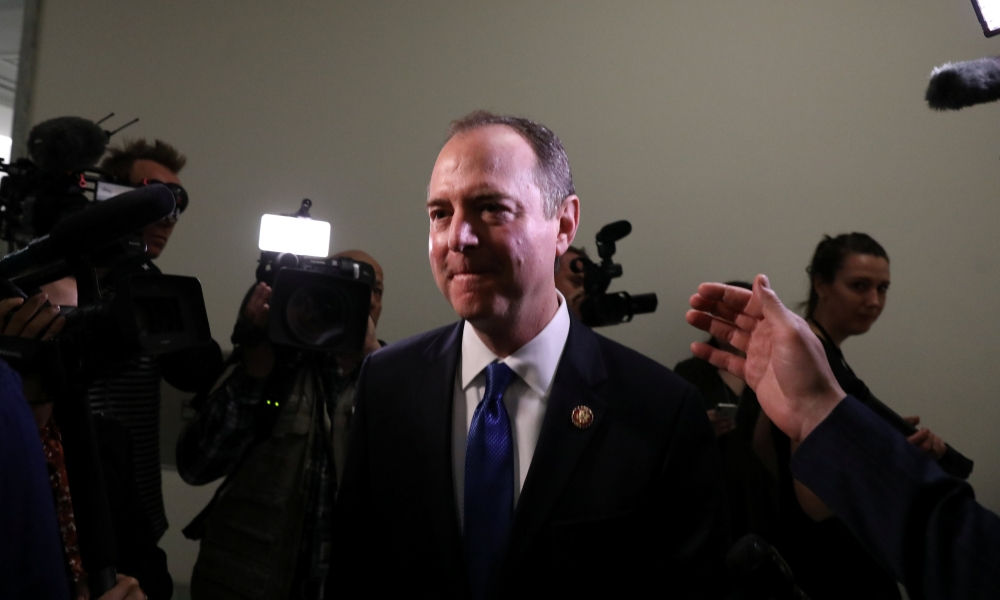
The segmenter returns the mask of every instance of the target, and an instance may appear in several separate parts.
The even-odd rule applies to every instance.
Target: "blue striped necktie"
[[[499,565],[513,513],[514,472],[511,428],[507,411],[503,402],[503,393],[515,374],[506,364],[495,362],[486,367],[486,390],[473,415],[467,442],[464,484],[464,546],[472,597],[477,600],[485,597],[489,578]]]

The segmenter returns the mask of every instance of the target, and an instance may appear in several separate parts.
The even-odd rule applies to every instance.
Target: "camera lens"
[[[300,288],[293,292],[287,304],[285,317],[289,329],[299,342],[316,346],[321,346],[344,331],[348,316],[348,310],[342,291],[332,286],[314,283]]]

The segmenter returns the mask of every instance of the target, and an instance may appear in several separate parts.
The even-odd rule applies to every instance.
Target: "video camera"
[[[292,215],[263,215],[261,223],[259,247],[261,255],[256,273],[257,280],[268,284],[272,289],[269,315],[268,338],[272,343],[308,351],[355,353],[362,349],[367,331],[372,289],[376,281],[373,265],[347,258],[326,258],[329,252],[330,224],[325,222],[312,220],[308,213],[313,202],[304,198],[298,212]]]
[[[77,369],[86,361],[91,366],[143,354],[163,354],[207,343],[211,338],[199,281],[195,278],[163,275],[135,274],[102,284],[98,280],[97,272],[143,261],[146,249],[140,234],[145,227],[173,213],[177,202],[172,191],[161,184],[135,188],[118,184],[93,167],[104,151],[111,134],[97,124],[78,117],[62,117],[41,123],[31,130],[28,143],[31,159],[23,158],[11,164],[0,163],[0,169],[9,175],[0,181],[0,238],[18,249],[0,259],[0,296],[26,298],[41,286],[71,276],[76,278],[78,306],[63,308],[67,323],[57,341],[61,355]],[[0,337],[0,354],[7,358],[27,360],[32,345],[29,341]]]
[[[623,273],[622,266],[613,262],[612,257],[616,251],[616,242],[630,234],[632,227],[628,221],[622,220],[604,226],[595,237],[598,254],[602,261],[598,264],[585,256],[578,257],[571,262],[570,267],[574,273],[582,273],[584,277],[585,298],[580,307],[583,323],[591,327],[614,325],[631,321],[634,315],[655,312],[658,301],[655,293],[632,295],[626,292],[606,293],[613,278],[621,277]]]

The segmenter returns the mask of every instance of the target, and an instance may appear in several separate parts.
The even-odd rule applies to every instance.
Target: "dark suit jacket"
[[[923,453],[908,443],[904,436],[853,397],[848,396],[802,443],[792,458],[791,468],[795,477],[816,493],[853,532],[872,554],[905,586],[911,599],[945,599],[1000,598],[1000,517],[976,503],[972,489],[966,482],[948,475]]]
[[[548,402],[538,443],[517,505],[503,561],[491,590],[492,597],[529,597],[556,594],[562,597],[635,596],[707,597],[706,587],[716,585],[728,541],[728,521],[717,446],[697,391],[666,368],[629,349],[600,336],[574,320]],[[452,472],[452,404],[463,326],[460,322],[384,348],[370,356],[360,374],[348,457],[337,507],[336,554],[329,585],[330,595],[397,597],[419,594],[462,599],[469,596]],[[580,404],[592,408],[593,426],[581,430],[572,424],[571,411]]]

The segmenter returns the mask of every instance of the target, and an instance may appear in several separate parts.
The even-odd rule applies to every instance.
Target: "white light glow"
[[[4,162],[9,163],[11,158],[12,138],[6,136],[0,135],[0,157],[3,157]]]
[[[1000,28],[1000,0],[975,0],[979,8],[980,13],[990,31],[995,31]]]
[[[327,257],[329,253],[331,225],[327,222],[308,219],[267,214],[262,216],[259,240],[259,249],[263,251],[270,251],[284,253],[291,253],[302,256]]]

